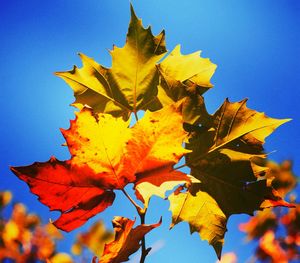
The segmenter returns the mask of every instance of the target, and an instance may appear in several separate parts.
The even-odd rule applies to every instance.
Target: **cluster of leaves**
[[[75,262],[73,257],[68,253],[57,252],[56,246],[56,242],[64,238],[62,234],[52,223],[42,224],[40,217],[34,213],[29,213],[23,203],[12,203],[12,195],[10,191],[0,191],[0,262],[14,262],[18,263],[29,262],[33,263],[38,262],[61,263],[71,263]],[[102,255],[105,244],[113,241],[114,237],[113,233],[105,227],[103,221],[99,220],[89,227],[87,232],[79,232],[75,241],[72,246],[71,251],[74,256],[81,256],[82,262],[90,262],[84,256],[83,252],[87,249],[95,255],[99,257]]]
[[[0,262],[14,262],[18,263],[27,262],[43,262],[47,261],[53,263],[72,263],[73,261],[70,255],[63,253],[57,253],[56,248],[55,241],[62,238],[61,233],[50,223],[42,225],[39,217],[35,214],[28,213],[25,206],[20,203],[16,203],[13,205],[11,214],[9,218],[4,218],[4,210],[9,210],[9,206],[12,196],[9,191],[0,192]]]
[[[288,210],[281,208],[270,208],[259,212],[247,222],[240,225],[240,230],[247,233],[247,240],[258,240],[258,245],[256,251],[255,258],[262,261],[275,263],[285,263],[293,260],[298,261],[300,260],[300,204],[297,203],[293,191],[290,195],[291,203],[294,203],[296,208]],[[267,163],[269,169],[266,176],[275,177],[273,184],[274,188],[284,196],[290,193],[295,187],[298,180],[291,170],[292,166],[290,161],[283,161],[280,165],[272,162]]]
[[[71,85],[76,99],[73,105],[79,109],[68,130],[61,130],[71,155],[70,160],[61,161],[53,157],[47,162],[37,162],[28,166],[10,168],[16,175],[28,184],[32,193],[38,195],[40,201],[51,209],[60,211],[61,215],[53,224],[64,231],[70,231],[82,225],[90,218],[113,204],[116,190],[124,193],[136,208],[142,224],[133,229],[134,221],[127,218],[118,217],[113,220],[115,231],[115,240],[106,245],[100,262],[117,262],[126,261],[128,257],[142,246],[142,263],[149,250],[145,248],[144,236],[152,229],[158,227],[162,222],[146,226],[144,219],[151,196],[156,195],[164,198],[167,191],[179,186],[168,198],[172,215],[172,227],[182,221],[188,222],[192,233],[197,231],[202,239],[207,240],[214,248],[220,258],[228,218],[233,214],[244,213],[251,214],[256,210],[276,206],[291,206],[282,200],[279,194],[271,185],[272,180],[264,176],[266,167],[259,162],[266,157],[263,148],[265,138],[288,119],[281,120],[270,118],[263,114],[247,108],[245,100],[233,103],[227,99],[212,116],[207,112],[202,94],[214,86],[209,82],[217,66],[208,59],[200,57],[200,52],[182,56],[179,45],[167,55],[164,31],[154,37],[150,28],[145,29],[131,7],[131,18],[125,46],[121,48],[115,47],[110,53],[112,57],[112,68],[106,68],[81,53],[83,68],[74,67],[71,71],[55,73]],[[191,176],[174,167],[184,155],[186,162],[183,166],[188,166],[191,170]],[[132,183],[136,197],[143,205],[142,207],[126,192],[125,187]],[[142,119],[138,120],[137,112],[141,110],[146,111]],[[130,116],[135,116],[137,122],[130,127]]]

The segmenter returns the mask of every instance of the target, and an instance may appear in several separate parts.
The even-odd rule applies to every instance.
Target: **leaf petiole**
[[[128,199],[135,207],[137,210],[138,214],[142,214],[144,213],[144,209],[137,204],[130,196],[126,191],[125,189],[121,189],[121,190]]]
[[[136,122],[138,122],[138,117],[137,112],[134,112],[134,117],[135,115]]]

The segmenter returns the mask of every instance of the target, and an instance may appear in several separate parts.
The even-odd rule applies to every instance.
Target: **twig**
[[[146,256],[147,256],[151,249],[151,246],[150,248],[146,248],[146,245],[145,236],[143,236],[142,241],[141,249],[142,251],[140,261],[140,263],[144,263],[145,261]],[[139,214],[141,222],[141,224],[145,224],[145,217],[147,209],[146,209],[140,213]]]

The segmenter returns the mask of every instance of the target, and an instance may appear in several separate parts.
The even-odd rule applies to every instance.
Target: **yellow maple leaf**
[[[131,112],[135,113],[139,110],[146,110],[152,108],[158,109],[150,103],[156,98],[159,78],[156,65],[162,58],[166,52],[165,43],[165,35],[164,31],[154,37],[149,26],[146,30],[142,25],[142,21],[136,15],[131,5],[131,19],[127,35],[125,47],[119,48],[115,46],[110,53],[112,57],[112,67],[108,69],[100,65],[90,58],[80,53],[83,64],[83,68],[79,69],[75,66],[73,70],[64,72],[57,72],[56,75],[64,79],[71,87],[74,91],[76,99],[75,103],[85,104],[90,106],[97,112],[111,113],[115,116],[121,116],[125,119],[129,118]]]

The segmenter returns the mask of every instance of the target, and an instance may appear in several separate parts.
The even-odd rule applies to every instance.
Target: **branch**
[[[145,261],[146,256],[147,256],[151,249],[151,247],[147,248],[146,249],[145,235],[142,239],[142,243],[141,248],[142,252],[141,254],[140,263],[144,263]],[[139,214],[141,222],[141,224],[145,224],[145,217],[147,209],[146,207],[145,210],[140,213]]]

